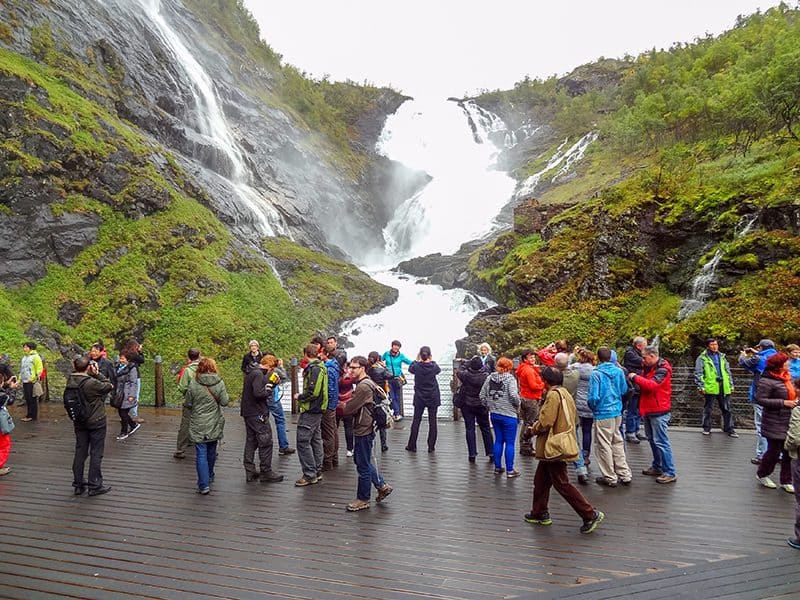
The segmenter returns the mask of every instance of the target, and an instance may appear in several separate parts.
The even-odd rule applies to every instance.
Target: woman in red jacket
[[[530,439],[523,439],[522,433],[538,419],[544,384],[538,367],[535,351],[526,348],[521,354],[521,361],[516,371],[519,387],[519,395],[521,400],[520,413],[523,423],[520,434],[520,455],[527,456],[533,456],[533,446]]]

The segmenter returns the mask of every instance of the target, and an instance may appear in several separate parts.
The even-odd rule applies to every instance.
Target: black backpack
[[[78,424],[85,423],[89,417],[90,413],[88,402],[82,388],[88,379],[87,377],[80,382],[77,387],[66,387],[63,396],[63,404],[68,416],[74,423]]]
[[[379,431],[391,428],[392,424],[391,416],[387,401],[388,397],[384,389],[374,383],[370,379],[369,384],[373,392],[373,404],[372,411],[373,425],[374,429]]]

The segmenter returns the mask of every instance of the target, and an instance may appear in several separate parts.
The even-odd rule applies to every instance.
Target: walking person
[[[117,442],[125,440],[142,426],[134,421],[131,415],[131,410],[138,402],[139,379],[137,366],[135,362],[136,354],[132,349],[121,353],[119,359],[119,363],[117,367],[117,386],[115,392],[116,398],[114,404],[118,411],[120,419],[120,433],[116,438]]]
[[[757,470],[757,479],[764,488],[774,489],[778,487],[770,477],[777,463],[780,462],[780,486],[785,492],[794,493],[795,489],[792,483],[791,456],[784,449],[784,443],[787,433],[792,410],[798,405],[798,395],[789,372],[788,356],[781,351],[767,358],[765,369],[759,379],[755,397],[756,403],[763,408],[761,427],[762,434],[767,440],[767,449],[763,456]]]
[[[754,410],[754,422],[757,436],[755,457],[751,459],[751,463],[758,465],[767,449],[767,439],[761,434],[761,426],[763,411],[763,407],[755,402],[756,389],[760,378],[766,367],[766,362],[769,357],[777,353],[774,342],[768,339],[762,339],[755,348],[746,348],[741,351],[738,360],[739,366],[748,370],[753,375],[749,391],[749,400]]]
[[[460,408],[465,425],[466,442],[468,451],[468,459],[469,463],[475,463],[477,454],[476,433],[476,423],[480,430],[485,454],[490,460],[494,459],[494,442],[489,422],[489,410],[481,401],[480,394],[483,384],[489,374],[485,369],[485,364],[480,356],[473,356],[465,367],[455,373],[462,385],[462,404]],[[492,364],[492,373],[494,371],[496,364]]]
[[[380,360],[380,355],[375,351],[371,351],[367,357],[369,365],[367,371],[368,377],[379,387],[388,393],[389,387],[391,380],[391,376],[389,372]],[[385,452],[389,450],[387,439],[386,428],[379,429],[379,435],[381,446],[381,451]]]
[[[180,422],[176,445],[176,450],[172,457],[177,459],[181,459],[185,458],[185,450],[190,443],[189,436],[189,424],[191,412],[191,408],[185,404],[185,399],[189,384],[194,379],[198,365],[200,361],[200,351],[195,348],[190,348],[187,353],[188,362],[180,371],[178,377],[178,389],[184,399],[182,406],[181,422]]]
[[[795,512],[794,537],[787,539],[787,544],[796,549],[800,550],[800,406],[796,406],[792,410],[788,429],[784,445],[784,450],[791,458],[791,467],[792,477],[795,499]]]
[[[347,402],[344,408],[345,415],[353,417],[354,421],[355,446],[355,453],[354,458],[358,474],[357,496],[355,500],[347,505],[346,510],[352,512],[370,508],[371,486],[375,487],[377,491],[376,502],[382,502],[394,490],[383,478],[371,459],[374,441],[374,424],[372,414],[375,384],[367,375],[368,360],[362,356],[356,356],[349,360],[349,371],[356,384],[352,399]]]
[[[511,360],[506,357],[501,357],[497,362],[495,371],[486,378],[481,388],[479,395],[482,403],[488,408],[494,431],[494,445],[492,454],[494,458],[494,473],[500,476],[505,470],[508,478],[516,478],[521,474],[514,469],[516,440],[518,421],[517,412],[520,406],[520,398],[516,380],[512,374],[513,364]],[[502,467],[505,458],[505,469]]]
[[[584,534],[592,533],[605,517],[604,513],[595,509],[574,485],[570,484],[567,473],[567,461],[574,461],[577,457],[578,448],[575,433],[575,422],[577,413],[573,399],[562,385],[563,379],[562,373],[553,368],[546,368],[541,371],[547,392],[537,421],[524,432],[526,437],[536,436],[535,452],[538,462],[534,477],[533,496],[531,512],[524,516],[525,521],[532,524],[547,526],[553,524],[549,512],[549,498],[551,487],[555,489],[584,521],[579,531]],[[562,440],[561,444],[556,443],[558,439]]]
[[[43,394],[40,379],[44,371],[43,364],[41,357],[36,350],[37,346],[35,342],[29,341],[22,344],[23,356],[20,362],[20,372],[19,379],[22,383],[23,395],[26,405],[26,416],[20,420],[24,422],[34,421],[38,419],[38,407],[39,397]]]
[[[327,370],[324,364],[317,356],[320,345],[312,342],[304,348],[304,358],[308,362],[303,372],[303,391],[296,397],[300,413],[297,424],[296,445],[298,457],[302,468],[302,476],[295,482],[295,486],[302,487],[317,483],[322,477],[323,449],[321,431],[321,422],[328,403],[328,385]]]
[[[244,383],[240,408],[240,415],[244,421],[246,436],[243,454],[243,463],[247,483],[259,480],[264,483],[281,482],[284,477],[275,473],[272,467],[273,444],[268,404],[273,398],[273,386],[280,381],[277,374],[268,374],[274,367],[276,363],[274,356],[265,354],[257,365],[250,365]],[[254,459],[257,449],[259,458],[259,471],[256,470]]]
[[[410,452],[416,452],[419,429],[424,411],[427,410],[429,427],[427,439],[427,446],[429,454],[434,452],[438,434],[437,421],[437,412],[441,403],[439,383],[436,377],[441,371],[439,365],[432,359],[431,350],[428,346],[422,346],[416,359],[409,367],[409,372],[414,374],[414,414],[408,442],[405,449]]]
[[[610,487],[616,487],[618,483],[629,485],[632,479],[631,471],[627,463],[622,432],[622,399],[628,388],[623,371],[611,361],[612,351],[604,346],[597,350],[598,367],[591,372],[588,396],[588,404],[593,412],[593,427],[596,440],[596,457],[601,476],[596,479],[596,483]]]
[[[221,407],[229,405],[229,396],[224,382],[218,373],[216,362],[212,358],[205,357],[199,360],[194,378],[189,381],[185,399],[190,411],[189,439],[195,446],[195,461],[197,476],[197,493],[207,495],[214,480],[214,469],[217,458],[217,442],[222,439],[225,422]]]
[[[110,486],[104,486],[101,464],[103,456],[107,426],[107,420],[105,410],[105,399],[112,390],[114,385],[99,370],[99,366],[87,356],[79,356],[73,360],[73,372],[69,377],[66,384],[66,389],[77,389],[79,394],[83,395],[87,410],[87,417],[85,421],[73,423],[76,442],[73,463],[73,488],[75,496],[87,491],[89,496],[101,495],[111,491]],[[84,475],[84,468],[87,457],[89,458],[88,480]]]
[[[395,421],[400,421],[403,417],[401,413],[403,400],[403,393],[402,389],[406,382],[402,369],[402,365],[405,364],[410,366],[413,362],[400,351],[401,346],[401,342],[397,340],[393,340],[388,351],[384,352],[381,359],[392,376],[389,389],[389,396],[392,410]]]
[[[526,349],[521,354],[521,360],[516,372],[519,388],[519,393],[521,400],[519,411],[519,415],[522,422],[522,431],[520,437],[520,455],[525,456],[533,456],[533,446],[530,439],[522,439],[522,432],[536,421],[538,417],[544,386],[537,363],[536,353],[531,349]],[[554,344],[550,345],[555,348]]]
[[[704,397],[704,404],[702,422],[703,435],[710,435],[712,427],[711,418],[714,403],[717,403],[722,414],[723,420],[723,431],[733,438],[739,438],[734,428],[734,421],[731,409],[731,395],[734,389],[730,366],[726,357],[719,350],[718,340],[710,337],[706,342],[706,349],[696,358],[694,377],[699,391]]]

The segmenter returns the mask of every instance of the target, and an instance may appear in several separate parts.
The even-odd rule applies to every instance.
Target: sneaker
[[[750,463],[756,465],[760,465],[761,463],[761,459],[757,457],[753,457],[755,458],[751,458]]]
[[[535,515],[532,513],[528,513],[524,515],[524,519],[527,523],[532,524],[546,526],[552,525],[552,520],[549,514],[546,512],[539,515]]]
[[[266,483],[275,483],[284,481],[284,476],[273,472],[266,475],[261,473],[259,477],[260,481]]]
[[[141,423],[137,422],[133,428],[128,432],[128,436],[132,435],[135,432],[141,427]]]
[[[800,540],[799,540],[795,538],[790,538],[786,540],[788,545],[792,547],[793,548],[800,550]]]
[[[673,475],[669,475],[663,474],[662,475],[656,478],[656,482],[660,484],[666,484],[673,483],[677,481],[677,477]]]
[[[703,429],[702,434],[707,436],[711,434],[710,430],[704,430]]]
[[[635,444],[639,444],[640,442],[639,438],[635,435],[630,434],[632,435],[626,435],[625,437],[625,441],[629,443]]]
[[[197,493],[203,495],[208,495],[210,492],[210,487],[205,487],[203,488],[199,489],[198,488]]]
[[[605,515],[602,511],[595,511],[593,518],[585,522],[580,528],[580,533],[584,534],[588,534],[593,532],[603,520]]]
[[[580,474],[582,475],[578,475],[577,479],[580,484],[587,485],[589,481],[589,477],[585,474]]]
[[[597,477],[595,481],[599,484],[608,487],[617,487],[618,484],[617,481],[611,480],[606,478],[602,476],[598,477]]]
[[[728,434],[729,437],[734,438],[738,438],[739,436],[739,434],[735,431],[730,431]]]
[[[520,472],[516,471],[517,470],[512,470],[507,473],[507,478],[515,478],[520,476]]]
[[[358,499],[346,505],[346,510],[349,512],[354,512],[369,508],[371,503],[367,500],[362,500]]]
[[[497,475],[503,474],[505,471],[505,469],[501,467],[499,468],[495,468],[494,470],[494,474]]]
[[[403,420],[403,415],[398,415],[400,414],[396,415],[395,414],[394,420],[395,422],[399,422]]]
[[[647,441],[647,439],[648,439],[646,435],[640,432],[637,432],[636,434],[636,438],[641,441]]]
[[[184,459],[185,457],[186,456],[184,451],[177,451],[173,454],[173,458],[178,459]]]
[[[278,454],[283,456],[287,455],[291,455],[297,451],[293,448],[288,446],[287,447],[281,448],[279,449]]]
[[[25,417],[20,420],[23,422],[30,422],[34,420],[33,418],[29,417]]]
[[[620,484],[624,486],[630,486],[632,482],[631,478],[627,480],[621,479],[619,480],[619,484]]]
[[[260,475],[257,471],[252,473],[247,473],[246,476],[246,482],[251,482],[256,481],[259,479]]]
[[[354,454],[352,450],[347,450],[346,452],[346,456],[349,457],[353,457]]]
[[[781,484],[781,488],[786,492],[792,494],[796,493],[795,492],[795,487],[791,484]]]
[[[393,489],[389,484],[384,484],[378,491],[376,498],[376,502],[381,502],[392,493]]]
[[[87,491],[87,485],[83,485],[81,486],[73,486],[73,493],[75,496],[79,496],[83,494],[83,493]]]
[[[296,480],[294,485],[297,487],[302,487],[318,483],[318,478],[316,477],[308,478],[304,476],[297,480]]]
[[[758,482],[764,487],[770,489],[776,489],[777,486],[771,478],[767,476],[763,477],[757,477]]]
[[[658,477],[662,475],[662,473],[656,469],[655,469],[651,467],[642,471],[642,474],[648,476]]]
[[[318,482],[323,480],[323,473],[322,471],[318,471],[316,475],[316,481]]]
[[[9,467],[5,466],[1,468],[0,469],[0,476],[2,476],[6,475],[11,472],[11,468]]]
[[[104,487],[93,489],[89,489],[88,494],[88,496],[93,496],[102,495],[107,493],[111,491],[111,487],[109,485],[108,487]]]
[[[115,440],[120,441],[127,439],[129,434],[121,434],[117,436],[116,436]]]

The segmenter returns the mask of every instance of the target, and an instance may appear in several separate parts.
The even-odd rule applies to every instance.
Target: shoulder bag
[[[561,408],[567,421],[567,429],[559,433],[552,433],[552,427],[545,442],[544,457],[547,460],[573,460],[577,457],[579,452],[578,448],[574,422],[571,413],[568,409],[564,396],[559,389],[556,389],[561,401]]]

